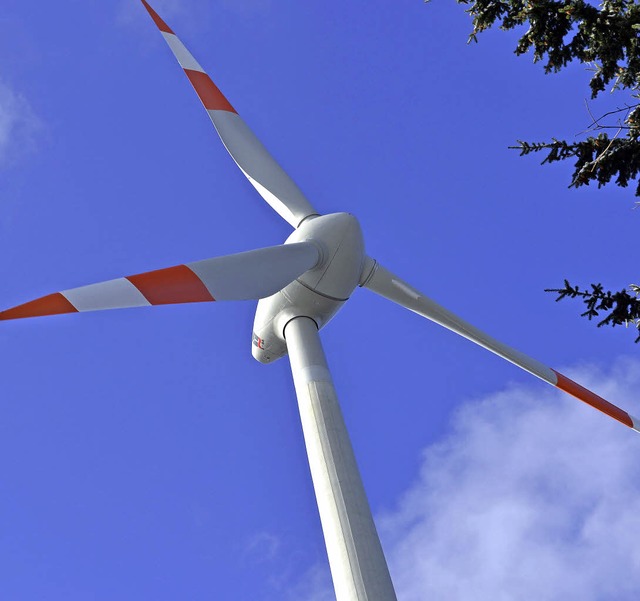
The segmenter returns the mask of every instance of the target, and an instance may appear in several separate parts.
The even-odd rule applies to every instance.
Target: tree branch
[[[545,289],[545,292],[558,293],[557,302],[566,298],[581,298],[587,309],[580,315],[586,317],[590,320],[604,313],[604,318],[597,323],[597,327],[623,325],[627,327],[632,324],[639,332],[635,342],[640,342],[640,286],[632,284],[628,287],[634,295],[629,294],[625,289],[618,292],[604,291],[602,284],[591,284],[591,290],[580,290],[579,286],[573,286],[565,279],[563,288],[551,289]]]

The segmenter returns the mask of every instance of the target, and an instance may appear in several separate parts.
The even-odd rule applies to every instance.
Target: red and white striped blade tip
[[[623,424],[640,433],[640,420],[591,391],[555,370],[552,370],[557,378],[556,387],[595,408]]]
[[[184,264],[71,289],[48,295],[10,309],[0,312],[0,320],[5,320],[57,314],[154,305],[220,301],[260,299],[275,294],[303,273],[315,266],[319,259],[319,250],[315,244],[307,241],[253,250]]]
[[[180,64],[206,110],[219,110],[233,113],[237,112],[193,56],[166,23],[145,0],[141,1],[162,34],[174,55]]]
[[[296,229],[307,216],[318,214],[295,183],[283,169],[255,135],[191,53],[171,29],[148,4],[145,0],[141,1],[161,33],[165,41],[174,55],[207,112],[226,149],[243,173],[261,196],[277,213]]]
[[[199,277],[186,264],[153,271],[54,293],[28,302],[0,312],[0,320],[6,320],[71,313],[120,308],[185,303],[215,301],[214,297]]]
[[[563,375],[534,359],[508,346],[475,327],[427,297],[396,276],[391,272],[376,262],[363,286],[384,297],[460,335],[494,353],[548,383],[572,395],[636,431],[640,432],[640,421],[621,409]]]

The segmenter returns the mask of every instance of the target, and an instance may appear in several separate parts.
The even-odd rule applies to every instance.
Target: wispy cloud
[[[422,467],[414,485],[399,500],[397,509],[377,519],[400,600],[446,599],[484,601],[557,601],[576,598],[585,601],[636,601],[640,594],[640,436],[576,400],[535,381],[527,386],[514,386],[464,405],[454,418],[450,432],[442,440],[424,450]],[[639,415],[640,360],[619,360],[607,374],[592,368],[567,370],[567,374]],[[328,598],[331,588],[326,578],[297,598],[311,601]]]
[[[272,10],[272,0],[221,0],[213,5],[206,0],[149,0],[149,5],[171,26],[180,30],[175,32],[179,35],[187,36],[191,33],[202,30],[211,19],[219,19],[221,13],[228,13],[244,18],[262,18]],[[116,10],[116,21],[121,25],[127,27],[134,25],[139,26],[142,21],[148,19],[146,12],[140,2],[132,2],[128,0],[120,0]]]
[[[0,79],[0,169],[7,168],[35,148],[38,135],[42,129],[42,122],[35,114],[26,98],[15,90],[7,83]]]
[[[179,35],[188,35],[192,32],[201,30],[204,22],[208,21],[208,16],[211,11],[211,3],[201,0],[190,0],[186,2],[182,0],[149,0],[149,4],[170,27],[177,27],[179,31],[175,31]],[[128,0],[121,0],[116,7],[115,19],[117,23],[124,27],[134,27],[139,31],[153,31],[147,12],[141,2],[132,2]]]
[[[431,599],[518,600],[552,601],[570,599],[585,601],[624,601],[639,598],[640,584],[640,439],[637,434],[567,396],[541,386],[512,388],[464,406],[455,418],[452,431],[441,443],[427,449],[418,480],[404,496],[397,511],[383,518],[382,524],[398,594],[403,601]],[[619,361],[610,373],[602,374],[592,369],[574,370],[572,376],[633,411],[640,382],[640,361]]]
[[[273,534],[265,531],[254,534],[254,537],[245,544],[245,557],[253,563],[263,563],[275,560],[281,545],[279,538]]]
[[[229,11],[244,17],[252,17],[264,15],[272,9],[272,0],[222,0],[222,5]]]
[[[279,597],[287,601],[335,601],[335,595],[333,591],[328,564],[314,565],[302,575],[297,581],[282,588],[284,596]]]
[[[141,2],[131,2],[127,0],[121,0],[117,7],[117,21],[124,25],[128,25],[139,20],[148,19],[147,13]],[[149,3],[155,11],[159,13],[163,19],[167,19],[188,13],[187,8],[182,0],[149,0]]]

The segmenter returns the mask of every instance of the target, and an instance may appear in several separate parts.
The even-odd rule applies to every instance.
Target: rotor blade
[[[565,376],[534,359],[498,341],[460,318],[422,294],[377,263],[362,285],[382,296],[458,334],[487,349],[545,381],[570,394],[640,433],[640,420],[636,418]]]
[[[258,192],[271,207],[295,228],[308,216],[318,214],[295,183],[284,171],[253,133],[196,60],[168,26],[149,5],[145,0],[141,1],[162,34],[200,99],[227,150],[248,179]]]
[[[57,314],[154,305],[227,300],[243,300],[264,298],[276,293],[303,273],[316,265],[320,258],[320,252],[312,242],[301,242],[261,249],[189,263],[54,293],[0,312],[0,320],[5,320]]]

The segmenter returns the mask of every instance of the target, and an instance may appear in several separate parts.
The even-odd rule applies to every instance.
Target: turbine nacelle
[[[335,213],[322,216],[310,216],[290,235],[285,244],[311,242],[318,250],[318,263],[276,294],[259,301],[254,321],[252,353],[255,359],[263,363],[270,363],[286,355],[287,349],[284,334],[285,325],[292,319],[303,316],[314,320],[319,329],[325,326],[348,299],[360,282],[366,261],[362,232],[356,217],[347,213]]]

